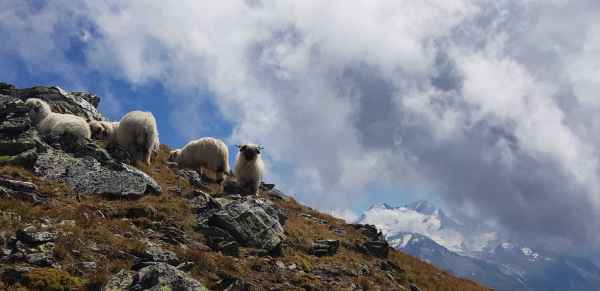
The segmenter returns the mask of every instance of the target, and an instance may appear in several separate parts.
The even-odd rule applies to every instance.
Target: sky
[[[60,0],[48,1],[0,0],[0,80],[24,87],[40,84],[58,85],[68,90],[89,90],[102,97],[101,111],[113,120],[134,109],[152,111],[157,118],[161,142],[178,148],[194,137],[216,136],[230,144],[252,142],[264,145],[268,179],[309,206],[352,218],[373,203],[401,204],[417,199],[428,199],[444,206],[450,212],[491,221],[521,240],[561,248],[600,249],[600,170],[599,166],[600,119],[600,2],[592,0],[482,0],[280,1],[260,0],[98,1]]]

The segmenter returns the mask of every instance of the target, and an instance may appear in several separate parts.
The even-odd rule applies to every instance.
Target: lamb
[[[264,174],[264,164],[260,154],[263,147],[253,144],[246,144],[242,145],[236,145],[239,149],[236,159],[234,174],[240,187],[244,190],[243,194],[252,195],[258,195],[259,188]]]
[[[50,134],[58,136],[62,136],[65,134],[69,134],[78,140],[91,138],[91,131],[87,122],[84,118],[70,114],[65,114],[53,112],[49,104],[42,100],[37,98],[30,98],[24,103],[30,107],[29,115],[32,122],[41,134]]]
[[[156,121],[152,113],[139,111],[132,111],[123,116],[119,122],[96,121],[90,122],[90,127],[92,131],[92,136],[97,139],[107,141],[107,145],[118,145],[130,153],[135,161],[140,161],[145,162],[149,167],[152,152],[157,152],[160,144],[157,130]]]
[[[210,137],[203,137],[189,142],[181,149],[174,150],[170,152],[169,161],[177,163],[178,167],[197,170],[201,175],[206,175],[205,171],[209,171],[214,173],[216,182],[217,182],[221,188],[223,185],[225,175],[229,173],[229,152],[227,147],[222,140]]]

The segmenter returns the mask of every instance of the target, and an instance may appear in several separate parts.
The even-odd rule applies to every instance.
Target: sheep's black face
[[[251,161],[255,159],[260,153],[260,149],[258,147],[252,146],[244,145],[240,147],[240,151],[244,158],[247,160]]]

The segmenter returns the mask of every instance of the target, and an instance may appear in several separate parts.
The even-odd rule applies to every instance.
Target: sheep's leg
[[[147,150],[145,153],[145,161],[148,167],[150,167],[151,163],[151,154],[150,150]]]
[[[254,183],[251,183],[250,191],[251,195],[258,196],[259,186],[257,183],[253,182]]]

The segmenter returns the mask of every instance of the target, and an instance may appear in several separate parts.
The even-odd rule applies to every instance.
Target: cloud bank
[[[210,103],[234,126],[230,142],[251,140],[266,145],[271,166],[286,165],[291,169],[284,186],[309,204],[325,209],[351,208],[370,186],[377,185],[437,193],[456,212],[493,219],[521,239],[597,245],[600,217],[598,151],[600,129],[600,34],[599,3],[595,1],[493,1],[489,0],[375,1],[228,1],[104,1],[94,4],[82,1],[55,1],[43,3],[9,0],[0,5],[0,34],[5,41],[0,48],[0,55],[17,58],[33,70],[53,70],[76,79],[77,72],[90,71],[134,84],[157,81],[182,94],[173,94],[173,124],[189,128],[190,121],[203,122],[194,115],[203,104]],[[81,51],[80,62],[74,62],[69,50]],[[194,134],[182,129],[181,135]]]

